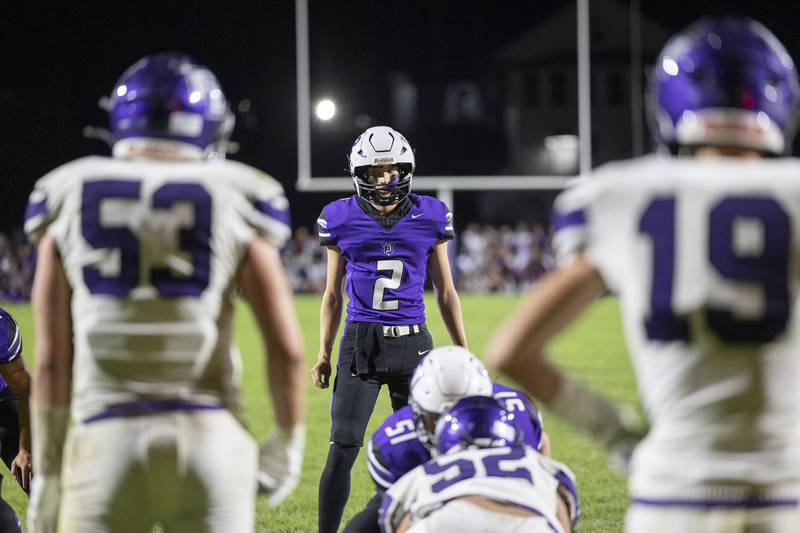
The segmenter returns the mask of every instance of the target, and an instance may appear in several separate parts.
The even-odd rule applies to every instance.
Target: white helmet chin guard
[[[424,427],[422,416],[438,417],[458,400],[466,396],[492,396],[492,383],[487,370],[481,361],[467,349],[459,346],[444,346],[432,350],[422,361],[414,372],[410,387],[409,403],[417,416],[417,424],[420,440],[428,447],[433,435]]]
[[[399,202],[410,193],[412,179],[415,168],[415,160],[413,150],[410,144],[402,134],[387,126],[376,126],[368,129],[356,139],[351,149],[348,160],[349,164],[349,173],[353,179],[357,195],[375,204],[382,205],[389,205]],[[396,165],[400,173],[398,177],[387,184],[378,186],[370,181],[367,173],[370,167]]]

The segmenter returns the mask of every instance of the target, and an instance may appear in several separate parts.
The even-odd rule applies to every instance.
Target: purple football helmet
[[[655,138],[675,154],[680,146],[729,146],[747,148],[770,154],[787,153],[796,131],[797,110],[800,93],[795,66],[787,51],[773,34],[761,24],[747,17],[704,17],[676,35],[665,46],[657,61],[648,96],[648,104]]]
[[[177,142],[193,146],[206,155],[223,150],[233,126],[233,115],[229,110],[227,102],[215,76],[206,68],[197,64],[188,56],[177,53],[160,53],[145,57],[129,68],[116,83],[108,105],[111,129],[117,141],[129,139],[154,139]]]
[[[484,448],[491,447],[516,446],[521,444],[521,434],[513,424],[513,417],[498,400],[488,396],[468,396],[456,402],[450,410],[437,421],[434,439],[434,443],[438,451],[443,454],[457,446],[461,449],[472,446]]]
[[[0,308],[0,363],[8,362],[16,358],[22,352],[22,344],[21,333],[18,325],[13,316],[4,309]]]

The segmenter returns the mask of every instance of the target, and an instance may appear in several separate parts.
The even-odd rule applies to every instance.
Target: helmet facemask
[[[368,129],[357,138],[351,147],[348,159],[348,173],[352,177],[357,195],[377,206],[388,206],[396,204],[410,194],[412,179],[415,169],[414,150],[402,134],[386,126],[377,126]],[[399,171],[399,175],[387,183],[383,183],[370,176],[370,170],[376,171],[390,166]]]
[[[410,396],[409,402],[415,414],[415,423],[419,440],[434,458],[440,454],[434,444],[434,434],[436,425],[442,413],[447,411],[452,405],[452,403],[446,404],[441,413],[426,410]]]
[[[375,205],[384,206],[397,204],[410,194],[413,176],[413,165],[406,163],[393,164],[399,172],[398,176],[393,176],[389,183],[376,183],[374,178],[369,176],[369,170],[374,167],[370,165],[359,166],[354,169],[353,179],[357,195]]]

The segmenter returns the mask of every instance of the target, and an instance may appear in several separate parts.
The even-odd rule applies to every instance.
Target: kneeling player
[[[26,493],[29,489],[32,470],[31,464],[29,415],[28,404],[30,385],[30,376],[25,367],[22,357],[22,344],[21,333],[17,323],[11,314],[0,307],[0,457]],[[22,532],[19,520],[12,508],[0,496],[0,532]]]
[[[439,531],[484,532],[569,533],[578,519],[578,502],[574,476],[568,468],[524,444],[521,433],[512,421],[513,417],[498,400],[481,396],[471,396],[458,401],[437,423],[434,440],[439,455],[404,476],[388,490],[381,505],[380,522],[383,531],[390,533]]]
[[[432,444],[434,429],[440,415],[456,401],[466,396],[492,396],[503,403],[521,434],[524,443],[549,455],[549,440],[543,431],[539,412],[525,393],[497,383],[493,384],[486,369],[479,359],[462,346],[443,346],[435,349],[420,363],[412,377],[409,404],[391,414],[373,434],[367,445],[368,469],[376,485],[376,492],[362,511],[353,518],[344,531],[348,533],[378,532],[378,512],[384,492],[405,474],[429,460],[437,453]]]

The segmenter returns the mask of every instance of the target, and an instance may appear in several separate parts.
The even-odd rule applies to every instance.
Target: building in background
[[[578,170],[578,96],[576,2],[568,2],[560,9],[496,53],[496,78],[500,88],[503,128],[509,151],[509,173],[534,175],[575,174]],[[594,165],[635,155],[637,146],[649,147],[647,128],[641,126],[639,144],[633,136],[637,131],[633,126],[633,120],[644,121],[643,99],[632,97],[631,47],[631,21],[629,3],[613,0],[593,0],[590,5],[591,91],[592,117],[592,152]],[[641,14],[641,53],[644,76],[671,32]],[[641,79],[638,87],[645,87],[645,80]]]

